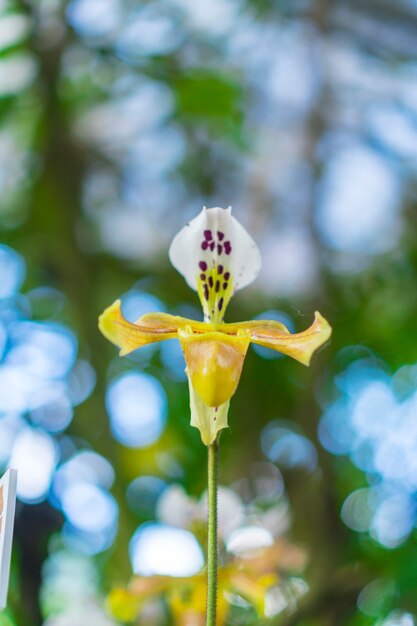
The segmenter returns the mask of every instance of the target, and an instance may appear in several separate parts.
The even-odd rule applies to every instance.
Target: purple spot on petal
[[[228,286],[228,284],[229,283],[225,282],[223,284],[223,290],[226,290]]]
[[[204,232],[204,236],[207,241],[208,241],[212,240],[213,236],[212,235],[212,231],[210,230],[205,230]]]
[[[208,281],[210,288],[214,287],[213,286],[213,277],[211,276],[209,276]]]
[[[230,254],[232,250],[231,245],[229,241],[226,241],[224,244],[224,249],[226,254],[228,255]]]
[[[218,303],[218,310],[221,311],[223,307],[224,299],[222,298],[221,297]]]
[[[227,282],[230,278],[230,272],[226,272],[224,275],[224,278]]]
[[[220,242],[221,241],[224,239],[224,233],[220,231],[217,231],[217,235]]]
[[[218,293],[220,289],[220,282],[221,281],[217,280],[215,286],[215,292]]]
[[[223,246],[219,244],[217,246],[217,251],[219,255],[222,254],[223,250]]]
[[[213,240],[212,242],[210,242],[209,246],[211,251],[214,251],[215,247],[215,244]]]
[[[207,270],[207,263],[203,261],[200,261],[199,263],[199,267],[203,272]]]
[[[204,297],[207,302],[209,299],[209,291],[207,286],[205,283],[204,288]]]
[[[203,281],[207,280],[206,279],[206,275],[203,273],[200,274],[200,279]]]
[[[219,275],[221,275],[222,274],[224,269],[222,265],[218,265],[218,266],[217,270]]]
[[[202,250],[207,250],[208,246],[208,245],[207,241],[203,241],[201,245]]]

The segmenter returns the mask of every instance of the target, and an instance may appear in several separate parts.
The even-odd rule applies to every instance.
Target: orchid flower
[[[281,584],[292,574],[299,573],[305,566],[306,556],[303,550],[283,539],[279,539],[270,546],[252,551],[235,557],[219,568],[218,585],[218,607],[216,625],[221,626],[227,622],[231,596],[238,595],[253,607],[260,618],[265,618],[268,594],[281,585],[282,594],[285,595],[285,586]],[[110,614],[124,622],[139,624],[146,609],[147,603],[154,601],[161,597],[165,598],[172,615],[174,626],[205,626],[205,576],[202,571],[191,577],[179,577],[164,575],[134,576],[126,588],[117,587],[112,590],[107,599],[107,607]]]
[[[177,337],[181,344],[185,359],[190,391],[191,424],[200,430],[202,440],[207,447],[215,442],[219,431],[227,427],[229,401],[237,389],[246,353],[251,342],[288,355],[305,365],[309,365],[313,353],[329,339],[332,331],[328,323],[317,311],[311,326],[303,332],[291,334],[284,325],[276,321],[255,320],[236,323],[224,323],[224,317],[228,303],[235,292],[251,283],[257,277],[261,264],[260,253],[255,243],[239,222],[231,214],[231,209],[215,208],[204,209],[178,233],[171,244],[169,254],[172,264],[184,277],[189,286],[198,293],[204,311],[204,321],[197,321],[163,313],[150,313],[144,315],[134,323],[127,321],[121,311],[121,300],[116,301],[100,315],[99,326],[103,334],[120,349],[120,356],[125,355],[145,345]]]

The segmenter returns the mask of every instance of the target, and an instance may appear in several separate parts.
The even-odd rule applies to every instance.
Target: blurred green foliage
[[[83,604],[85,597],[62,592],[76,572],[83,571],[91,603],[100,607],[112,586],[125,584],[132,573],[127,546],[138,525],[156,519],[154,507],[127,506],[126,490],[139,476],[157,476],[168,484],[181,483],[189,494],[198,498],[205,489],[206,457],[197,432],[189,427],[187,383],[169,370],[161,352],[122,361],[97,331],[96,316],[121,294],[141,292],[157,297],[171,313],[197,308],[197,299],[167,262],[168,241],[204,205],[234,206],[234,212],[260,244],[266,269],[256,284],[231,302],[228,319],[248,319],[272,309],[288,316],[298,331],[318,308],[334,325],[332,344],[320,353],[309,370],[285,359],[270,362],[254,352],[248,355],[239,389],[231,405],[230,430],[222,438],[221,483],[228,486],[244,479],[251,465],[268,457],[259,439],[274,419],[313,443],[318,462],[310,469],[303,456],[292,466],[276,462],[283,475],[291,522],[289,536],[309,554],[303,578],[309,589],[296,605],[263,622],[284,625],[412,626],[417,616],[417,559],[414,520],[416,489],[383,478],[383,470],[361,465],[353,447],[332,455],[317,434],[321,416],[339,398],[349,366],[365,358],[391,381],[401,411],[417,384],[416,376],[394,377],[401,367],[417,363],[416,317],[417,309],[417,221],[415,212],[417,107],[416,96],[417,14],[413,2],[355,1],[245,2],[172,2],[5,0],[0,3],[0,222],[3,242],[24,256],[28,272],[16,310],[26,306],[24,296],[43,285],[56,290],[51,314],[47,299],[24,314],[36,321],[53,320],[67,324],[79,338],[78,356],[92,364],[98,380],[94,391],[75,411],[74,421],[56,436],[60,449],[93,449],[111,462],[117,476],[111,491],[119,508],[118,532],[110,548],[96,555],[61,556],[68,549],[62,529],[66,519],[49,495],[42,502],[19,505],[9,608],[0,618],[1,625],[83,626],[80,615],[65,616],[69,604]],[[144,371],[162,382],[168,401],[167,426],[158,440],[146,447],[126,447],[114,439],[105,405],[106,388],[115,377],[131,370]],[[382,487],[395,495],[407,493],[412,511],[408,531],[391,545],[369,528],[356,532],[339,516],[347,498],[358,490]],[[384,210],[377,211],[387,176],[344,168],[328,182],[340,152],[359,146],[396,180]],[[337,189],[341,214],[325,206],[327,189]],[[92,614],[97,626],[108,623],[102,613]],[[252,613],[235,620],[234,624],[253,623]],[[382,401],[367,422],[378,423]],[[349,424],[341,419],[338,433],[349,432]],[[399,447],[397,466],[408,463]],[[410,450],[416,436],[410,419]],[[349,196],[357,188],[364,204]],[[395,439],[396,425],[382,437]],[[374,454],[370,437],[368,460]]]

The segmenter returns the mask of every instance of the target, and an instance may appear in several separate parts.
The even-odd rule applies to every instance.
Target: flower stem
[[[208,536],[207,559],[207,599],[206,626],[216,626],[217,594],[217,557],[218,553],[217,536],[217,496],[218,474],[219,446],[218,440],[208,447]]]

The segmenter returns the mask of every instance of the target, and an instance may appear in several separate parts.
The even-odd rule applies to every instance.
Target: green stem
[[[216,441],[208,447],[208,537],[207,560],[207,601],[206,626],[216,626],[217,592],[217,557],[218,553],[217,536],[217,495],[218,473],[219,445],[218,441]]]

